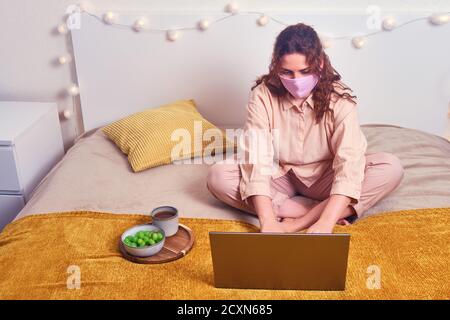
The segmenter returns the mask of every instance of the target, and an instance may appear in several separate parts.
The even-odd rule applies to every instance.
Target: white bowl
[[[130,254],[134,256],[141,257],[148,257],[154,255],[159,252],[163,248],[166,236],[165,235],[164,230],[156,226],[149,224],[143,225],[138,225],[131,228],[127,230],[122,234],[121,239],[123,245],[126,251]],[[159,242],[149,246],[140,247],[136,248],[128,246],[123,240],[128,236],[133,236],[140,231],[160,231],[163,235],[163,239]]]

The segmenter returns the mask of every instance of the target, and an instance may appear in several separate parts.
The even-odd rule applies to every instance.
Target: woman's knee
[[[223,178],[223,171],[221,167],[216,163],[209,167],[206,182],[207,188],[211,191],[216,188],[219,184],[219,183]]]
[[[381,161],[385,164],[384,173],[389,185],[394,189],[399,185],[402,180],[404,176],[404,169],[399,158],[393,154],[385,152],[381,152]]]
[[[223,192],[227,188],[227,184],[232,178],[232,173],[230,170],[230,165],[215,163],[209,167],[206,182],[208,190],[213,193],[218,193]]]

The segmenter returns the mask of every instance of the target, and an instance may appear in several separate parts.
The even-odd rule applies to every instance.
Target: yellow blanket
[[[366,218],[350,226],[337,226],[335,232],[350,232],[351,238],[346,290],[339,292],[280,290],[260,290],[218,289],[213,286],[213,274],[208,235],[208,231],[257,231],[256,227],[237,221],[181,218],[181,222],[191,228],[196,235],[195,247],[183,258],[166,264],[148,265],[134,264],[122,258],[117,246],[120,234],[130,226],[148,222],[148,217],[141,215],[121,215],[96,212],[73,212],[28,216],[8,225],[0,235],[0,299],[230,299],[450,299],[450,208],[427,209],[399,211]],[[78,290],[76,278],[81,280]]]

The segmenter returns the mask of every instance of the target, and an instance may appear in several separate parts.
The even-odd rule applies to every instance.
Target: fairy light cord
[[[292,23],[288,23],[280,20],[274,17],[269,14],[263,12],[251,11],[240,11],[237,13],[231,13],[223,17],[214,20],[208,21],[210,26],[217,23],[224,21],[233,17],[234,16],[245,14],[263,16],[276,23],[281,25],[286,26],[292,25]],[[382,29],[375,31],[363,34],[353,35],[333,36],[329,36],[325,35],[326,38],[332,40],[350,40],[356,37],[370,37],[381,33],[385,33],[387,31]],[[138,31],[141,32],[155,33],[175,31],[194,30],[198,30],[198,27],[176,27],[172,28],[145,28]],[[431,16],[423,16],[406,21],[400,24],[396,25],[391,29],[398,29],[415,22],[429,20]],[[113,27],[129,30],[133,28],[133,25],[119,23],[117,22],[110,22],[107,24]],[[100,22],[104,23],[104,19],[103,17],[88,11],[84,9],[80,11],[94,18]],[[440,15],[450,15],[450,12],[444,12]]]
[[[88,15],[100,22],[114,28],[125,30],[132,30],[142,33],[166,33],[168,40],[173,41],[177,40],[181,31],[204,31],[214,25],[230,19],[234,16],[243,15],[258,15],[257,24],[262,27],[267,25],[271,20],[275,23],[286,27],[294,24],[285,22],[266,12],[250,11],[240,11],[236,3],[228,3],[225,9],[226,15],[216,19],[203,19],[198,22],[197,26],[187,27],[159,28],[148,27],[148,19],[144,16],[140,16],[136,12],[136,19],[133,24],[126,24],[117,22],[118,15],[111,11],[106,11],[101,15],[91,12],[86,5],[80,4],[73,6],[75,12]],[[393,16],[389,16],[379,20],[379,28],[375,31],[353,35],[347,35],[337,36],[328,34],[323,32],[319,32],[319,36],[323,44],[324,48],[330,48],[332,41],[340,40],[350,40],[355,49],[360,49],[364,47],[368,38],[382,33],[391,32],[416,22],[427,20],[434,25],[442,25],[450,22],[450,12],[437,12],[429,15],[411,19],[399,24]],[[75,99],[79,94],[79,89],[78,84],[72,83],[66,90],[68,95],[71,96],[75,104]],[[73,60],[70,54],[61,55],[57,60],[60,65],[69,65]],[[68,25],[64,23],[57,26],[58,33],[62,35],[67,35],[69,31]],[[75,112],[76,114],[76,109],[72,108],[72,111],[68,109],[64,112],[64,117],[69,120]]]

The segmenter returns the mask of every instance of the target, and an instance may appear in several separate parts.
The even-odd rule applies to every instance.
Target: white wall
[[[54,59],[71,48],[64,37],[55,34],[55,26],[59,23],[64,21],[64,13],[68,5],[80,2],[79,1],[59,0],[0,0],[0,100],[47,101],[56,101],[61,112],[66,109],[74,109],[79,112],[79,104],[77,99],[73,100],[61,93],[75,77],[74,71],[66,66],[55,66]],[[450,0],[425,1],[421,0],[347,0],[343,1],[329,0],[291,1],[263,0],[256,1],[246,0],[237,1],[241,9],[247,11],[284,11],[289,10],[302,11],[325,11],[329,12],[350,11],[365,13],[368,5],[377,5],[381,7],[383,13],[406,12],[450,12]],[[222,10],[229,1],[209,0],[198,1],[178,0],[151,1],[143,0],[99,0],[90,2],[96,8],[118,10],[155,12],[164,12],[192,10],[216,12]],[[75,136],[82,131],[81,119],[73,118],[61,121],[63,137],[66,148],[70,147]]]

